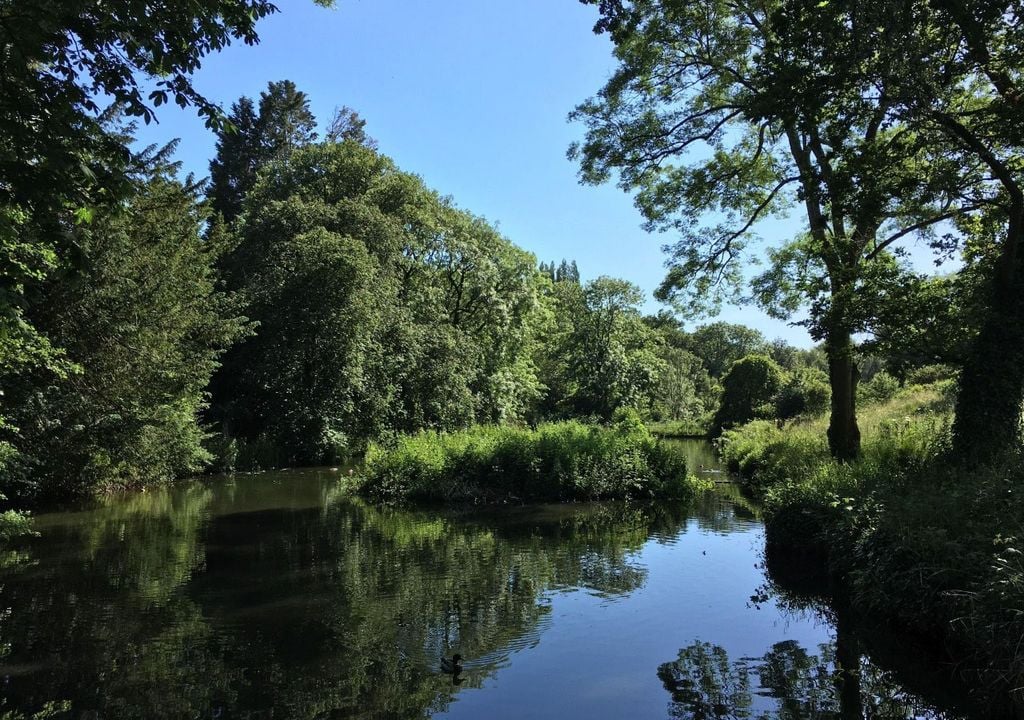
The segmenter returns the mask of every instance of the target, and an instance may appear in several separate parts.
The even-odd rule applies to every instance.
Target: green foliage
[[[648,430],[656,436],[663,438],[705,438],[708,434],[708,423],[704,421],[687,421],[652,421],[645,424]]]
[[[769,356],[754,354],[735,361],[723,377],[721,402],[713,420],[713,430],[717,435],[724,428],[745,423],[758,416],[771,416],[774,411],[771,405],[782,384],[783,376],[781,368]]]
[[[208,194],[213,210],[229,223],[233,223],[241,212],[245,198],[256,182],[259,170],[264,165],[272,161],[285,159],[295,150],[310,144],[316,139],[315,127],[316,121],[309,107],[309,99],[291,80],[268,83],[268,89],[261,94],[257,110],[250,98],[244,96],[233,104],[228,118],[230,125],[219,129],[215,157],[210,164],[211,185]]]
[[[29,495],[53,500],[115,486],[124,487],[171,479],[200,469],[207,459],[197,415],[204,405],[204,390],[221,351],[237,337],[241,327],[230,299],[215,289],[213,266],[222,247],[199,236],[207,215],[198,206],[196,187],[181,184],[158,166],[122,209],[98,211],[92,222],[75,228],[75,242],[88,263],[80,270],[66,265],[63,275],[50,277],[39,294],[30,318],[64,353],[75,369],[62,378],[48,373],[22,373],[3,384],[4,396],[12,402],[11,417],[17,431],[10,441],[19,453],[15,472],[7,473],[5,491],[23,502]],[[32,484],[11,486],[19,477]]]
[[[870,402],[872,401],[879,402],[893,398],[900,389],[900,384],[897,378],[882,370],[874,376],[871,380],[858,386],[858,393],[859,399]]]
[[[956,646],[963,671],[975,674],[980,694],[996,704],[1024,679],[1024,662],[1018,642],[1021,630],[1021,591],[1024,586],[1024,565],[1020,564],[1017,529],[1024,524],[1024,503],[1017,496],[1023,464],[1017,459],[1002,465],[960,470],[950,456],[950,400],[941,386],[909,386],[883,402],[869,403],[864,409],[864,454],[856,463],[832,462],[822,434],[823,420],[793,424],[783,429],[762,420],[725,432],[719,446],[730,467],[741,472],[764,502],[769,542],[778,547],[812,549],[824,556],[833,574],[845,578],[853,606],[859,614],[891,621]]]
[[[133,192],[130,140],[109,127],[109,115],[98,104],[108,99],[129,115],[151,121],[157,117],[153,108],[172,100],[182,107],[195,106],[211,126],[222,121],[220,109],[196,90],[190,79],[205,57],[237,40],[252,44],[258,40],[255,27],[259,20],[277,9],[266,0],[227,0],[199,3],[170,0],[155,8],[129,0],[96,3],[79,0],[43,0],[4,6],[0,43],[10,50],[1,70],[5,99],[0,115],[3,128],[0,212],[0,374],[47,373],[58,378],[70,370],[53,339],[33,325],[28,313],[37,306],[35,294],[46,277],[87,261],[77,244],[77,230],[89,225],[99,213],[116,213]]]
[[[736,361],[748,355],[766,352],[766,345],[764,337],[759,331],[740,325],[723,322],[716,322],[698,327],[683,341],[687,349],[702,359],[707,370],[712,378],[720,379]]]
[[[668,375],[669,368],[661,356],[659,339],[640,316],[641,290],[627,281],[602,276],[580,287],[570,265],[567,276],[550,283],[543,297],[547,319],[538,335],[536,358],[539,380],[547,390],[540,402],[537,414],[540,418],[565,417],[594,417],[608,422],[619,408],[633,408],[645,414],[650,412],[671,379]],[[559,269],[554,275],[564,277]]]
[[[948,57],[944,31],[936,27],[937,44],[916,37],[904,44],[902,22],[915,23],[918,14],[907,4],[900,22],[892,22],[884,3],[771,1],[754,6],[645,0],[622,2],[583,0],[601,9],[596,31],[609,34],[619,66],[599,93],[576,108],[571,117],[586,124],[586,140],[570,149],[585,182],[600,183],[615,177],[622,188],[633,193],[650,229],[672,229],[679,239],[668,248],[670,269],[657,294],[684,313],[713,310],[737,291],[743,275],[738,266],[762,219],[797,206],[806,215],[807,233],[770,252],[771,267],[754,282],[754,299],[779,318],[806,309],[805,323],[828,354],[833,405],[830,446],[835,456],[852,460],[859,453],[852,336],[878,324],[885,310],[927,282],[910,274],[897,260],[898,242],[919,235],[940,248],[949,242],[935,238],[935,225],[980,210],[993,188],[977,163],[965,163],[958,152],[933,151],[917,124],[894,110],[905,94],[919,98],[913,112],[961,94],[926,71],[928,83],[912,90],[905,84],[923,57]],[[967,12],[949,14],[970,16],[982,40],[1008,11],[976,17]],[[899,54],[913,47],[917,53],[881,61],[882,46]],[[971,81],[954,86],[974,95]]]
[[[830,402],[830,391],[827,376],[819,370],[811,370],[801,369],[787,375],[782,386],[774,400],[776,418],[786,420],[803,415],[815,416],[823,414],[828,410]]]
[[[454,433],[427,432],[399,438],[393,448],[372,443],[366,455],[365,474],[353,484],[356,491],[385,501],[558,500],[660,497],[665,496],[685,497],[691,492],[683,459],[648,433],[635,413],[624,413],[613,427],[586,425],[573,421],[543,424],[532,430],[511,427],[481,426]]]
[[[713,401],[717,400],[717,388],[705,369],[700,358],[684,350],[665,344],[658,348],[658,355],[665,364],[658,385],[658,393],[652,414],[653,418],[661,421],[680,422],[694,426],[702,425],[706,428]]]
[[[239,467],[254,462],[288,465],[331,461],[339,454],[360,450],[367,440],[392,432],[414,432],[423,428],[454,429],[476,422],[509,422],[527,417],[542,391],[534,364],[535,338],[540,322],[539,276],[532,256],[511,244],[485,221],[455,207],[370,148],[350,140],[298,147],[278,161],[264,165],[254,186],[246,195],[235,248],[223,262],[229,285],[245,299],[245,314],[259,325],[255,335],[229,352],[213,384],[213,414],[230,437],[239,438]]]

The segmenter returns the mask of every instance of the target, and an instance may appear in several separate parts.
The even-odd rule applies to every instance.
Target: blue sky
[[[227,107],[242,94],[256,98],[270,80],[290,79],[309,95],[314,113],[325,124],[337,106],[349,105],[367,120],[367,130],[402,169],[421,175],[429,186],[496,224],[509,239],[545,260],[576,259],[584,279],[606,274],[631,280],[649,295],[664,276],[664,256],[659,247],[671,237],[646,234],[630,197],[614,186],[579,186],[574,165],[565,156],[569,143],[582,138],[582,126],[567,123],[568,111],[602,86],[614,67],[610,41],[591,33],[597,10],[570,0],[521,0],[512,4],[473,0],[338,0],[335,10],[322,9],[308,0],[279,0],[280,13],[261,22],[259,46],[237,45],[207,59],[194,80],[200,92]],[[140,141],[147,143],[182,138],[178,156],[187,171],[206,176],[215,140],[192,111],[165,106],[158,109],[159,124],[141,128]],[[743,323],[802,347],[812,344],[805,331],[770,319],[752,307],[727,309],[720,318]],[[796,219],[771,225],[782,236],[800,229]],[[649,299],[646,311],[657,311],[659,304]]]

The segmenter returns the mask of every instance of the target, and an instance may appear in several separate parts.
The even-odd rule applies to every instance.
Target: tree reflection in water
[[[688,508],[648,509],[619,505],[557,507],[480,515],[418,512],[374,507],[332,493],[333,478],[273,480],[245,478],[212,489],[204,483],[112,500],[86,512],[40,517],[42,536],[29,544],[30,561],[7,570],[0,581],[0,643],[10,650],[0,658],[0,676],[7,676],[0,717],[25,718],[49,705],[60,718],[262,718],[421,717],[446,709],[459,686],[437,669],[439,655],[456,650],[471,659],[461,687],[479,686],[517,650],[535,643],[550,617],[548,594],[561,588],[579,589],[614,600],[644,585],[648,572],[632,558],[651,535],[673,536],[685,526]]]
[[[811,654],[792,639],[776,643],[760,658],[742,658],[731,662],[725,648],[699,640],[681,649],[676,660],[662,664],[657,675],[671,696],[669,717],[690,720],[826,720],[856,718],[875,718],[889,720],[944,717],[938,711],[923,706],[899,687],[888,674],[855,654],[853,669],[844,668],[840,658],[846,655],[845,638],[840,634],[838,640],[818,646],[818,654]]]

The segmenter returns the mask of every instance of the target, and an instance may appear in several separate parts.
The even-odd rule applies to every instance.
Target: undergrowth
[[[444,502],[459,501],[553,501],[664,497],[687,497],[693,493],[693,481],[687,479],[684,459],[680,454],[651,435],[635,417],[627,417],[611,427],[582,424],[574,421],[543,424],[534,429],[502,426],[479,426],[451,433],[424,432],[399,438],[392,445],[371,444],[367,452],[364,473],[352,480],[353,490],[382,501]]]
[[[965,467],[951,456],[949,434],[951,415],[948,387],[941,385],[907,387],[888,400],[866,405],[859,415],[863,438],[863,457],[845,465],[830,460],[825,437],[825,417],[781,427],[759,420],[725,433],[719,447],[729,467],[743,475],[753,492],[762,499],[770,544],[819,556],[847,590],[856,612],[932,638],[968,673],[993,712],[1008,712],[1007,697],[1019,712],[1024,703],[1024,452],[989,467]]]

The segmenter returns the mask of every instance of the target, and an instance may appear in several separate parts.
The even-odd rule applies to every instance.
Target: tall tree
[[[283,160],[288,158],[294,151],[315,141],[317,137],[316,129],[316,120],[310,109],[308,96],[303,92],[298,90],[294,82],[289,80],[269,82],[267,90],[261,92],[259,103],[259,117],[257,123],[257,133],[260,140],[264,161]]]
[[[623,406],[648,411],[656,398],[659,378],[667,371],[665,363],[657,354],[658,341],[656,336],[643,322],[639,309],[643,297],[640,289],[627,281],[606,277],[601,277],[587,283],[579,294],[572,296],[579,305],[560,309],[571,314],[573,327],[565,339],[566,369],[570,393],[568,399],[577,415],[597,415],[604,420],[610,420],[616,410]]]
[[[378,148],[377,141],[365,132],[366,121],[355,110],[345,105],[336,109],[326,131],[326,140],[333,142],[353,141],[374,150]]]
[[[301,147],[284,160],[266,164],[246,198],[236,243],[225,263],[246,305],[246,314],[259,324],[255,335],[230,350],[214,381],[211,415],[220,421],[227,435],[271,448],[278,456],[262,458],[264,463],[316,462],[385,433],[462,427],[474,421],[498,422],[524,418],[541,391],[533,362],[539,279],[533,256],[513,246],[485,221],[459,209],[426,188],[420,179],[398,170],[389,159],[360,144],[327,142]]]
[[[863,77],[850,70],[873,57],[860,43],[856,19],[834,4],[798,1],[688,3],[681,0],[581,0],[602,8],[597,30],[610,33],[620,65],[599,96],[579,106],[572,116],[588,125],[586,141],[569,152],[580,161],[584,182],[601,183],[617,173],[621,186],[636,193],[637,204],[651,228],[676,230],[682,238],[671,248],[672,266],[659,294],[687,310],[715,308],[740,278],[737,261],[759,220],[798,202],[804,208],[810,240],[804,248],[825,265],[826,290],[812,308],[811,334],[825,343],[832,394],[829,442],[834,457],[856,458],[861,443],[856,418],[857,371],[852,337],[863,324],[854,300],[867,289],[861,281],[863,270],[894,242],[949,217],[960,196],[947,186],[949,166],[920,163],[918,138],[893,124],[893,103],[885,86],[866,86]],[[701,224],[711,212],[724,220],[716,225]],[[834,48],[828,53],[818,52],[824,44]]]
[[[29,495],[52,500],[95,491],[102,486],[136,486],[197,471],[207,459],[198,414],[205,401],[205,389],[220,354],[238,335],[242,327],[231,299],[216,289],[213,267],[221,248],[215,239],[202,239],[200,231],[207,218],[195,183],[179,181],[161,159],[166,152],[145,160],[146,176],[133,196],[120,207],[98,212],[91,222],[74,229],[75,241],[89,260],[81,268],[68,260],[44,283],[28,318],[63,350],[73,368],[58,379],[39,371],[5,379],[0,387],[12,403],[13,422],[20,428],[14,442],[20,453],[23,473],[9,473],[5,481],[22,480],[29,484],[12,488],[22,501]]]
[[[309,99],[291,80],[269,82],[267,89],[261,93],[258,106],[248,97],[242,97],[232,105],[227,124],[217,130],[216,154],[210,164],[211,181],[208,196],[215,211],[230,225],[240,214],[245,197],[255,184],[259,170],[269,162],[288,159],[293,151],[316,141],[316,121],[309,107]]]
[[[977,259],[979,246],[990,273],[983,297],[986,309],[961,374],[954,432],[955,454],[967,463],[991,460],[1021,443],[1021,406],[1024,401],[1024,167],[1021,150],[1024,139],[1023,87],[1021,69],[1024,65],[1024,10],[1017,0],[931,0],[927,2],[856,0],[816,3],[811,0],[791,0],[785,3],[790,28],[796,28],[805,55],[833,72],[820,78],[820,89],[833,94],[845,87],[858,87],[887,111],[878,129],[898,128],[901,136],[912,139],[926,162],[916,164],[923,176],[916,181],[933,200],[931,212],[905,218],[901,229],[875,245],[872,256],[879,256],[894,240],[949,220],[959,230],[937,239],[940,249],[950,253],[964,237],[972,240],[970,251]],[[844,43],[819,29],[833,17],[846,19],[848,40]],[[872,178],[862,178],[858,190],[861,194]],[[910,184],[910,194],[920,191]]]
[[[84,260],[73,240],[75,223],[85,223],[104,208],[115,208],[133,193],[129,177],[130,154],[123,140],[105,131],[100,104],[107,97],[131,115],[149,121],[155,118],[155,108],[171,100],[182,107],[195,106],[211,126],[221,123],[221,110],[195,89],[190,79],[205,57],[237,40],[250,44],[257,42],[256,23],[277,8],[268,0],[218,0],[202,3],[169,0],[156,5],[125,0],[98,3],[87,0],[40,0],[36,2],[5,2],[0,5],[0,138],[0,374],[6,377],[45,366],[58,378],[68,370],[57,347],[35,329],[26,314],[47,275],[69,260]],[[6,406],[0,408],[0,430],[10,430],[3,422]],[[10,456],[2,442],[0,456]],[[153,83],[147,97],[145,83]]]
[[[259,133],[259,119],[253,102],[250,98],[242,97],[232,105],[228,118],[230,125],[218,131],[215,156],[210,165],[210,186],[208,194],[213,211],[230,225],[241,212],[245,195],[255,183],[258,171],[264,160]]]
[[[988,462],[1021,444],[1021,414],[1024,403],[1024,74],[1024,8],[1015,0],[932,0],[927,3],[898,2],[890,24],[900,29],[900,43],[884,49],[879,75],[899,83],[901,108],[908,123],[944,137],[952,150],[983,167],[985,175],[972,186],[981,215],[974,238],[987,236],[991,270],[985,294],[988,308],[961,373],[954,428],[954,449],[963,462]]]

